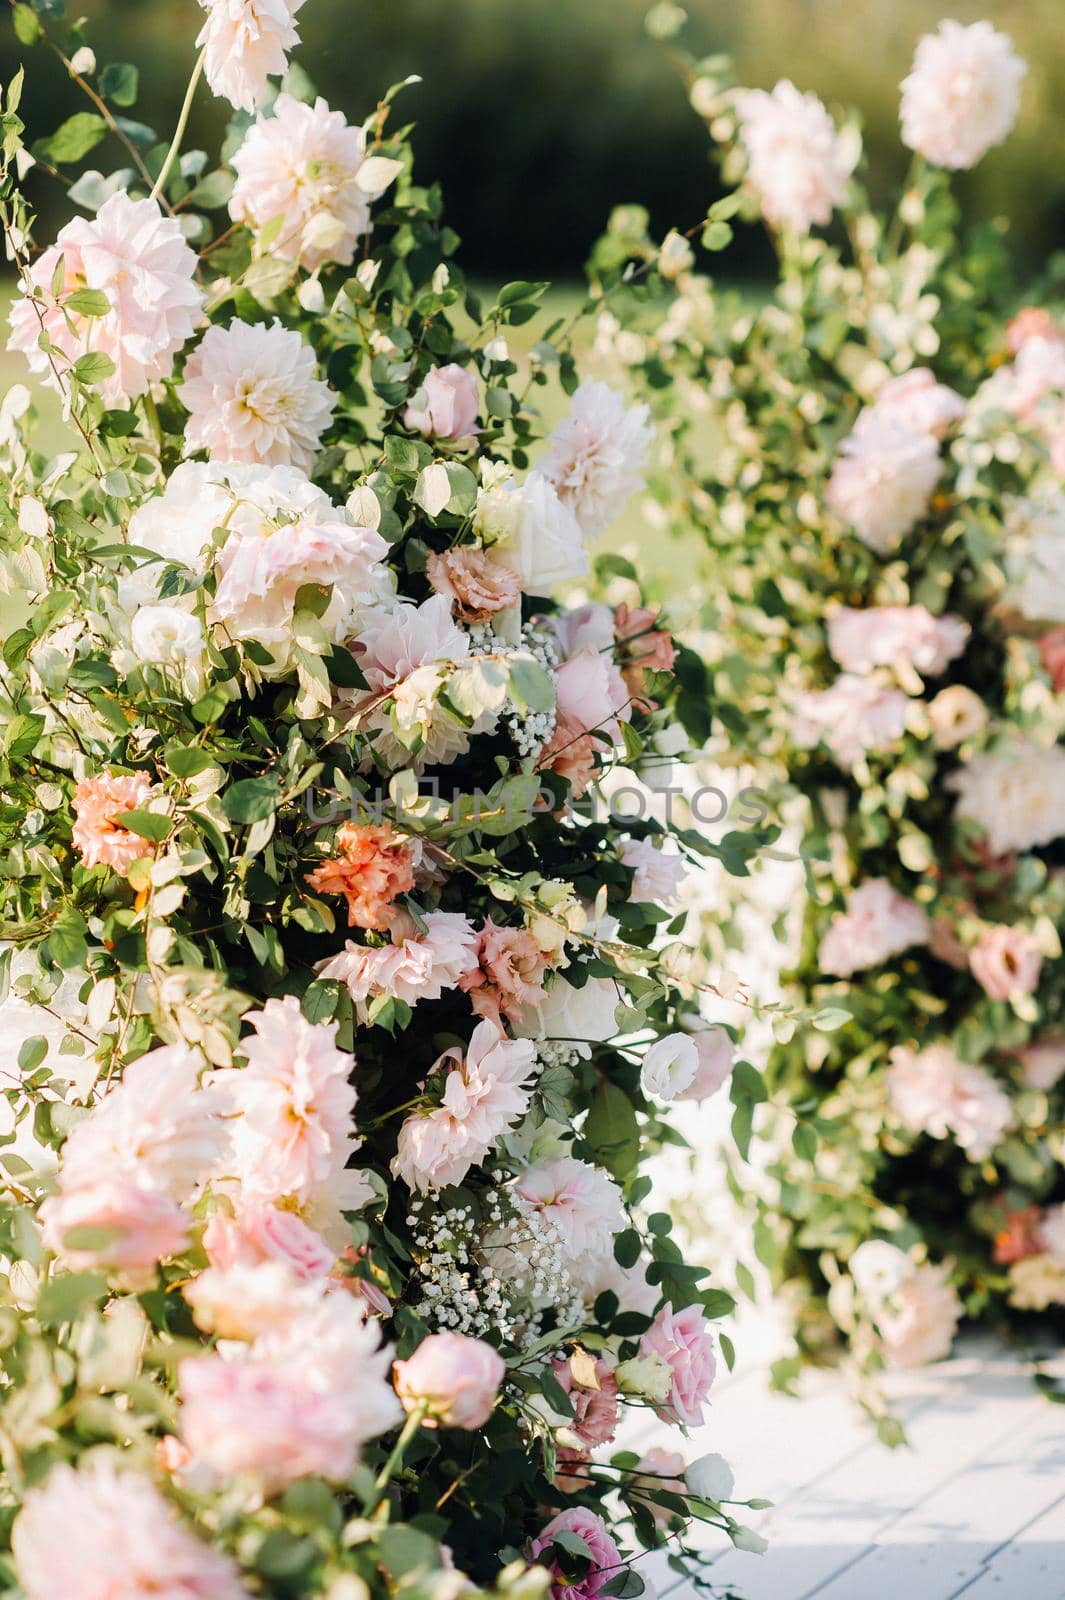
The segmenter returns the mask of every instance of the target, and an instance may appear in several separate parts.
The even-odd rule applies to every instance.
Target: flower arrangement
[[[901,96],[902,139],[915,154],[895,212],[881,216],[861,189],[858,127],[786,82],[769,93],[735,88],[725,61],[684,59],[692,105],[705,120],[735,192],[709,208],[702,243],[724,248],[736,218],[763,221],[780,258],[780,285],[762,306],[711,290],[688,239],[674,232],[657,255],[657,280],[615,297],[599,340],[660,413],[666,466],[655,488],[662,523],[702,534],[715,691],[731,703],[776,809],[798,835],[808,892],[800,920],[782,918],[775,931],[793,944],[792,992],[849,1015],[832,1037],[777,1022],[766,1075],[771,1101],[758,1115],[768,1169],[757,1196],[757,1250],[777,1289],[795,1295],[800,1351],[817,1352],[841,1328],[865,1372],[945,1355],[961,1317],[998,1319],[1065,1304],[1061,1235],[1064,1041],[1060,938],[1065,907],[1064,611],[1058,577],[1065,519],[1065,333],[1043,303],[1006,318],[1014,294],[999,225],[962,232],[946,169],[967,169],[1010,131],[1024,68],[1001,33],[949,23],[921,42]],[[651,253],[644,218],[619,211],[593,262],[603,283]]]
[[[702,1421],[731,1297],[684,1257],[650,1199],[647,1159],[672,1132],[665,1103],[708,1094],[730,1076],[734,1037],[702,1015],[675,890],[708,847],[697,833],[577,804],[623,768],[634,782],[708,719],[705,673],[630,582],[626,605],[560,605],[555,586],[589,573],[589,546],[638,486],[652,432],[646,410],[579,376],[566,331],[549,325],[522,372],[507,339],[536,316],[546,284],[512,282],[486,307],[462,280],[437,189],[416,183],[390,91],[361,128],[348,125],[287,61],[298,35],[300,0],[202,0],[201,53],[170,145],[132,117],[136,68],[98,61],[51,0],[13,10],[19,39],[54,52],[93,104],[27,150],[15,80],[4,97],[0,221],[20,277],[10,341],[63,408],[64,444],[49,446],[27,388],[2,402],[0,535],[5,635],[0,683],[4,1081],[1,1145],[2,1586],[31,1600],[385,1595],[638,1596],[643,1551],[688,1569],[698,1521],[751,1548],[723,1462],[609,1448],[623,1416],[639,1408],[682,1430]],[[79,174],[68,192],[79,213],[39,255],[21,182],[29,170],[75,166],[106,141],[128,164]],[[181,144],[199,78],[236,108],[221,165]],[[546,440],[535,399],[553,389],[570,408]]]

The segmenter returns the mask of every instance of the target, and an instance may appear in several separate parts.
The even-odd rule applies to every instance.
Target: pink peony
[[[576,1534],[587,1546],[591,1559],[588,1570],[584,1572],[584,1561],[577,1570],[568,1552],[551,1559],[549,1568],[554,1578],[550,1591],[551,1600],[593,1600],[617,1572],[622,1563],[621,1553],[609,1533],[606,1524],[600,1516],[587,1508],[578,1506],[566,1509],[555,1516],[531,1544],[530,1553],[533,1561],[550,1550],[556,1533],[567,1532]]]
[[[963,1062],[944,1044],[934,1044],[919,1052],[901,1045],[892,1049],[887,1077],[888,1098],[895,1113],[906,1128],[939,1139],[951,1137],[972,1161],[982,1161],[991,1153],[1013,1122],[1013,1108],[1009,1097],[984,1068]]]
[[[44,252],[24,276],[23,294],[12,306],[10,348],[24,352],[32,371],[50,383],[55,383],[48,357],[38,344],[43,330],[55,345],[61,366],[91,351],[111,358],[116,370],[99,385],[104,403],[115,408],[144,394],[152,383],[170,376],[175,356],[192,334],[203,310],[204,296],[194,281],[198,260],[188,245],[177,221],[164,215],[154,200],[133,200],[121,190],[105,202],[94,219],[75,218],[61,229],[55,245]],[[109,309],[103,316],[90,319],[64,308],[71,293],[84,288],[99,290],[108,296]],[[61,262],[63,277],[57,297],[51,286]]]
[[[735,1044],[727,1029],[720,1025],[697,1027],[692,1034],[698,1057],[698,1065],[695,1078],[677,1095],[675,1099],[700,1101],[714,1094],[730,1077],[735,1057]]]
[[[848,978],[856,973],[879,965],[915,945],[925,944],[930,936],[930,921],[923,908],[896,892],[885,879],[870,879],[849,894],[846,912],[837,913],[821,941],[818,960],[821,971],[827,975]]]
[[[506,1373],[506,1366],[498,1352],[482,1340],[451,1332],[430,1335],[421,1341],[411,1358],[393,1363],[395,1390],[408,1414],[420,1406],[427,1407],[423,1425],[432,1428],[440,1426],[471,1431],[482,1427],[491,1415]]]
[[[938,382],[928,368],[914,368],[900,376],[888,379],[878,391],[872,411],[865,413],[866,418],[873,414],[895,420],[913,430],[929,434],[938,440],[944,439],[954,424],[965,414],[965,401],[957,392]]]
[[[237,178],[229,204],[231,217],[256,232],[280,218],[280,230],[270,244],[270,254],[313,271],[329,261],[351,266],[357,241],[371,230],[369,198],[357,178],[364,159],[365,137],[362,129],[349,126],[341,112],[332,111],[321,96],[311,105],[282,92],[274,102],[273,114],[254,123],[231,162]]]
[[[213,1078],[226,1108],[232,1139],[232,1170],[239,1178],[243,1194],[257,1201],[309,1203],[334,1175],[343,1171],[357,1144],[354,1129],[355,1089],[349,1080],[354,1067],[353,1057],[335,1047],[336,1025],[308,1023],[294,997],[267,1000],[262,1009],[245,1017],[256,1031],[240,1044],[248,1065],[216,1072]]]
[[[282,76],[288,68],[287,54],[298,42],[299,36],[293,20],[305,0],[198,0],[208,16],[195,43],[205,50],[205,76],[214,94],[228,100],[235,108],[250,112],[264,99],[270,76]]]
[[[572,1358],[557,1358],[552,1364],[553,1376],[570,1400],[574,1408],[574,1417],[566,1425],[580,1440],[583,1446],[590,1448],[610,1442],[616,1435],[619,1417],[618,1385],[611,1366],[601,1357],[594,1361],[595,1384],[588,1384],[575,1377]]]
[[[545,478],[554,488],[562,505],[571,511],[586,537],[596,538],[621,511],[630,496],[643,487],[643,470],[654,436],[646,404],[626,409],[622,395],[603,382],[584,382],[572,397],[570,414],[550,435],[547,455],[539,464],[534,475]]]
[[[1038,985],[1042,963],[1042,955],[1037,942],[1028,930],[1001,924],[985,926],[970,956],[970,970],[992,1000],[1002,1001],[1033,993]]]
[[[79,1471],[64,1463],[54,1466],[43,1485],[28,1491],[12,1532],[12,1549],[18,1582],[26,1600],[181,1600],[246,1600],[248,1592],[231,1558],[196,1537],[143,1473],[119,1471],[110,1455],[94,1452]]]
[[[295,1213],[267,1204],[254,1202],[244,1207],[234,1218],[216,1212],[209,1220],[203,1233],[203,1244],[212,1267],[225,1270],[237,1265],[252,1265],[272,1261],[282,1262],[298,1280],[307,1281],[325,1279],[336,1263],[336,1253]]]
[[[709,1327],[698,1305],[688,1306],[676,1314],[668,1303],[658,1313],[652,1325],[642,1336],[639,1351],[640,1357],[655,1357],[668,1365],[672,1374],[671,1390],[667,1400],[653,1408],[663,1420],[690,1426],[700,1426],[703,1422],[703,1406],[716,1374],[716,1363]]]
[[[531,1091],[525,1084],[532,1074],[536,1054],[531,1041],[503,1038],[494,1022],[484,1020],[474,1029],[465,1057],[456,1050],[445,1052],[434,1065],[429,1077],[446,1072],[440,1103],[429,1110],[413,1112],[402,1125],[391,1170],[412,1188],[425,1192],[458,1184],[472,1166],[484,1160],[500,1136],[527,1111]]]
[[[555,1226],[566,1254],[574,1264],[589,1255],[596,1256],[610,1251],[614,1235],[627,1225],[619,1188],[604,1171],[571,1157],[565,1156],[532,1164],[520,1173],[514,1184],[514,1194],[529,1208],[536,1211]]]
[[[334,399],[329,386],[318,378],[314,353],[295,332],[287,330],[277,320],[269,325],[253,325],[237,320],[224,327],[212,325],[188,359],[179,395],[190,414],[186,429],[186,450],[204,450],[216,461],[292,466],[307,472],[313,467],[320,441],[333,413]]]
[[[821,100],[814,94],[800,92],[789,80],[781,80],[770,93],[759,90],[744,90],[736,96],[740,140],[747,154],[749,183],[756,193],[766,220],[775,226],[785,226],[804,236],[815,225],[827,225],[834,209],[844,203],[847,182],[857,159],[857,147],[847,148]]]
[[[910,1368],[937,1360],[949,1354],[955,1332],[964,1309],[950,1281],[947,1266],[926,1264],[915,1268],[896,1288],[885,1306],[877,1314],[877,1328],[884,1360],[889,1369]]]
[[[379,931],[387,929],[395,916],[394,901],[414,887],[413,848],[410,842],[396,834],[390,824],[366,825],[349,822],[340,827],[333,845],[338,853],[307,874],[307,883],[319,894],[344,895],[348,910],[348,925]]]
[[[634,871],[630,899],[656,905],[668,904],[676,899],[687,872],[686,862],[678,855],[669,855],[648,839],[624,841],[619,854],[623,863]]]
[[[903,143],[936,165],[954,170],[972,168],[990,148],[1002,142],[1013,127],[1018,112],[1021,81],[1027,69],[1025,63],[1014,54],[1010,38],[982,20],[967,27],[946,19],[935,34],[924,35],[918,44],[911,72],[902,85],[900,116]]]
[[[125,828],[120,821],[122,813],[143,808],[152,797],[152,785],[142,773],[116,776],[104,774],[79,782],[72,801],[75,819],[71,840],[89,868],[104,864],[124,877],[135,860],[153,854],[155,847],[150,841]]]
[[[459,987],[470,995],[472,1008],[478,1016],[494,1021],[499,1027],[503,1017],[512,1022],[519,1022],[526,1006],[537,1006],[545,997],[542,980],[548,968],[548,960],[527,928],[498,927],[489,916],[478,934],[477,965],[460,977]]]
[[[499,611],[516,606],[520,601],[522,590],[520,575],[489,556],[485,551],[469,546],[460,546],[441,553],[432,552],[427,558],[426,573],[434,590],[452,601],[455,615],[465,623],[486,623]]]
[[[865,415],[848,438],[840,446],[825,495],[829,508],[879,556],[891,555],[900,540],[925,516],[942,467],[934,436],[912,428],[890,415],[875,413]]]
[[[367,1002],[378,995],[387,995],[413,1006],[421,999],[439,999],[443,993],[456,987],[462,975],[477,962],[477,936],[468,919],[460,914],[436,911],[423,916],[424,933],[407,913],[398,913],[390,929],[391,944],[372,948],[348,942],[341,953],[318,964],[317,975],[346,983],[361,1019],[365,1021]]]
[[[419,393],[425,401],[421,406],[413,402],[405,409],[404,422],[408,428],[442,440],[455,440],[467,438],[476,432],[479,400],[476,372],[452,363],[444,366],[432,368],[422,382]]]
[[[842,767],[850,769],[868,753],[887,751],[901,739],[906,729],[909,706],[907,696],[899,690],[883,686],[874,679],[843,673],[828,690],[803,693],[794,701],[792,733],[795,742],[802,747],[811,748],[822,742]]]
[[[922,605],[907,606],[880,606],[861,609],[842,607],[831,616],[828,623],[828,643],[833,655],[847,673],[865,674],[879,667],[916,671],[926,676],[936,676],[965,649],[971,630],[967,623],[951,615],[935,617]]]
[[[44,1201],[38,1213],[45,1245],[73,1271],[102,1269],[133,1293],[152,1287],[158,1263],[180,1253],[187,1241],[188,1219],[171,1197],[105,1171],[89,1186],[70,1189]],[[93,1244],[67,1244],[68,1235],[74,1239],[91,1230]]]

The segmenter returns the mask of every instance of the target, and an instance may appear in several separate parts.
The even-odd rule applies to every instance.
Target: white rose
[[[531,475],[520,488],[511,479],[480,491],[473,525],[495,558],[518,574],[526,592],[544,593],[559,582],[587,574],[588,568],[582,532],[572,512],[563,504],[551,483],[540,475]]]
[[[673,1100],[693,1083],[699,1068],[699,1056],[695,1043],[689,1034],[675,1033],[656,1041],[645,1053],[641,1073],[641,1087],[646,1095],[665,1101]]]
[[[198,656],[204,646],[204,635],[198,618],[177,606],[161,603],[142,605],[133,617],[130,634],[133,653],[140,661],[156,665],[182,665],[191,657]]]

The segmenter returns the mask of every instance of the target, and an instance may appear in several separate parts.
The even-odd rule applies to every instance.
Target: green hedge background
[[[716,190],[706,140],[664,52],[642,30],[648,0],[306,0],[300,19],[304,43],[298,58],[327,98],[354,120],[366,115],[381,88],[413,71],[425,79],[402,100],[404,116],[418,123],[415,144],[425,176],[439,175],[447,188],[449,216],[465,239],[467,269],[486,277],[545,275],[573,279],[613,203],[641,200],[659,223],[695,224]],[[897,134],[897,90],[918,37],[947,14],[968,22],[984,16],[1011,34],[1030,64],[1020,127],[1008,144],[990,155],[964,183],[978,216],[1010,209],[1031,263],[1062,242],[1065,211],[1065,11],[1059,0],[715,0],[688,0],[688,39],[699,51],[732,51],[744,82],[767,87],[783,75],[835,102],[857,102],[865,118],[875,186],[885,187],[904,170]],[[141,98],[134,114],[169,133],[180,102],[202,13],[191,0],[70,0],[70,11],[84,14],[100,62],[133,60],[141,71]],[[46,133],[83,102],[60,68],[38,48],[26,107],[34,133]],[[216,137],[224,118],[222,107],[200,94],[192,137]],[[760,243],[751,235],[730,260],[730,271],[758,275]],[[0,28],[0,56],[6,76],[25,55],[6,21]],[[58,211],[46,184],[35,195],[44,215],[43,236]]]

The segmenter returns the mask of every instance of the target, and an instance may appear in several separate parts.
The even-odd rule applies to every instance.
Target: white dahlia
[[[241,110],[252,112],[264,97],[269,77],[283,75],[287,69],[287,53],[298,43],[299,35],[293,20],[305,0],[198,0],[208,15],[195,43],[205,50],[205,75],[213,92]]]
[[[1013,127],[1019,107],[1020,86],[1027,66],[1013,51],[1011,39],[984,20],[967,26],[945,19],[935,34],[926,35],[919,41],[910,75],[903,81],[900,114],[903,143],[940,167],[965,170],[975,165],[991,147],[1002,142]]]
[[[843,203],[846,184],[859,153],[848,149],[821,100],[814,94],[800,92],[789,80],[781,80],[771,92],[750,89],[738,95],[739,134],[747,155],[749,180],[759,199],[763,214],[770,223],[790,227],[798,233],[807,234],[812,226],[828,224],[834,208]]]
[[[572,512],[586,537],[597,537],[620,512],[631,495],[643,487],[643,470],[654,436],[646,404],[627,408],[621,395],[604,382],[585,382],[574,392],[569,416],[554,429],[548,441],[548,452],[533,474],[548,479],[563,504]]]
[[[188,450],[206,450],[214,460],[311,468],[334,407],[333,395],[328,385],[318,378],[314,354],[297,333],[284,329],[279,322],[260,326],[237,321],[226,327],[212,326],[188,360],[180,396],[191,415],[185,431]]]

